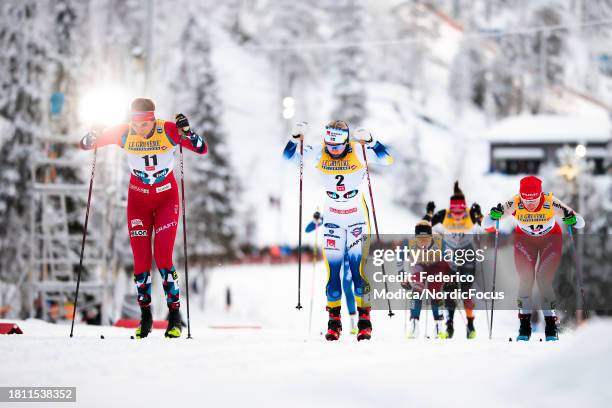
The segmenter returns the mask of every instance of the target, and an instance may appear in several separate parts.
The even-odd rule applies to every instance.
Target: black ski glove
[[[480,205],[476,203],[475,203],[471,206],[470,211],[470,215],[472,219],[477,221],[481,220],[483,216],[482,214]]]
[[[189,122],[187,118],[184,114],[180,113],[178,114],[177,114],[175,118],[175,122],[177,127],[185,132],[189,131],[190,126]]]
[[[427,203],[426,208],[426,213],[429,214],[434,212],[436,207],[434,202],[432,201],[431,201]]]

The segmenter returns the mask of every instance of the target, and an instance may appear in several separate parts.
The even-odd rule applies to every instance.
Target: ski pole
[[[298,248],[298,299],[296,309],[302,309],[301,300],[301,274],[302,242],[302,207],[303,185],[303,136],[300,140],[300,146],[299,185],[299,225]]]
[[[481,276],[482,280],[483,290],[486,291],[486,282],[485,275],[483,267],[481,262],[480,266]],[[484,299],[485,310],[486,314],[487,326],[491,325],[490,324],[489,311],[488,307],[488,303],[486,299]]]
[[[368,184],[369,192],[371,200],[372,210],[377,241],[380,243],[380,238],[377,220],[371,183],[365,145],[362,143],[362,150],[365,164],[365,168]],[[386,274],[384,265],[385,264],[381,265],[384,282],[385,292],[388,292],[388,287],[386,279]],[[387,299],[388,307],[388,316],[390,317],[394,316],[389,299]]]
[[[186,224],[185,195],[184,186],[184,176],[183,143],[183,135],[181,135],[180,144],[179,142],[180,159],[181,199],[183,231],[184,255],[185,281],[186,293],[187,319],[187,338],[191,340],[190,323],[189,293],[188,266],[187,243]],[[183,132],[189,131],[189,127],[182,128]]]
[[[481,281],[482,279],[482,288],[486,293],[486,283],[484,271],[483,267],[482,262],[478,262],[479,267],[480,271]],[[487,322],[487,326],[488,328],[490,324],[489,317],[489,313],[487,301],[485,298],[484,301],[485,309]],[[480,247],[481,241],[479,236],[478,241],[478,246],[480,250]]]
[[[425,328],[424,337],[425,339],[429,339],[428,330],[428,321],[429,317],[427,308],[425,307],[426,320],[425,321]],[[423,301],[423,306],[425,306],[425,304],[426,300]]]
[[[426,318],[425,321],[425,328],[424,337],[425,339],[429,339],[428,330],[428,320],[429,320],[428,316],[428,311],[426,306],[426,302],[428,302],[433,314],[433,310],[431,307],[431,303],[427,295],[428,282],[426,279],[425,286],[425,292],[424,290],[425,295],[425,299],[422,300],[422,311],[424,308]]]
[[[464,301],[454,301],[455,303],[455,309],[459,314],[465,326],[467,323],[466,316],[465,318],[463,312],[461,308],[462,306],[464,311],[465,310],[465,306],[463,302]],[[462,293],[464,291],[463,290],[460,283],[457,283],[457,290]],[[458,269],[456,269],[456,273],[460,273]]]
[[[311,331],[312,317],[313,313],[314,293],[315,278],[316,270],[317,255],[318,237],[318,225],[316,220],[315,222],[314,240],[313,259],[313,269],[311,283],[311,297],[310,302],[309,319],[308,332],[310,335]]]
[[[584,292],[583,279],[581,264],[580,264],[577,251],[575,247],[573,235],[573,229],[571,225],[568,225],[568,234],[570,238],[570,243],[574,260],[578,283],[579,288],[581,295],[582,301],[582,305],[584,309],[584,314],[585,318],[588,318],[588,309]]]
[[[75,298],[72,318],[70,334],[70,338],[74,337],[73,336],[74,324],[76,316],[77,307],[80,284],[83,266],[83,261],[86,237],[89,217],[95,170],[96,162],[97,150],[97,146],[98,145],[94,144],[94,148],[90,180],[84,225],[82,243],[80,255],[79,267],[77,275],[77,280]]]
[[[408,326],[408,310],[409,304],[408,305],[408,300],[407,296],[405,300],[404,313],[404,330],[403,335],[406,336],[407,336]]]
[[[492,340],[493,317],[494,311],[495,290],[497,262],[498,245],[499,235],[499,220],[496,220],[495,240],[494,251],[493,279],[492,283],[491,316],[489,330],[489,339]]]

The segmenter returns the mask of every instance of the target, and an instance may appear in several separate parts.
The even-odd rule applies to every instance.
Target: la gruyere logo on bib
[[[547,222],[548,218],[546,214],[538,213],[531,213],[527,214],[521,214],[519,217],[519,221],[526,223],[538,223]]]
[[[344,171],[355,170],[357,167],[357,165],[348,160],[325,160],[325,159],[321,161],[321,168],[325,170],[334,171]]]
[[[352,149],[349,149],[348,153],[345,157],[341,158],[334,158],[330,156],[327,152],[324,152],[319,162],[317,167],[324,172],[329,174],[330,173],[351,173],[355,172],[359,170],[363,167]]]
[[[126,148],[129,150],[141,151],[156,150],[164,150],[166,147],[161,145],[159,140],[128,140]]]

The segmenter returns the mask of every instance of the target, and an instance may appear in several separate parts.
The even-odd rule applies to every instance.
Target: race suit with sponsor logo
[[[405,289],[420,293],[429,292],[425,294],[430,303],[434,320],[439,320],[443,317],[440,313],[441,301],[429,296],[442,291],[443,287],[443,283],[441,279],[430,283],[426,280],[428,276],[442,276],[450,273],[450,267],[448,263],[444,261],[443,256],[445,249],[444,241],[438,236],[434,236],[427,247],[420,246],[415,238],[403,242],[403,245],[408,246],[410,256],[406,259],[401,258],[397,260],[397,270],[402,279],[405,283],[402,285]],[[423,303],[423,298],[412,298],[410,308],[410,318],[419,320]]]
[[[504,214],[512,214],[516,222],[514,242],[514,255],[515,265],[519,278],[519,289],[517,302],[520,313],[527,314],[531,313],[533,308],[532,293],[533,286],[536,281],[542,298],[542,311],[545,316],[551,316],[555,314],[555,295],[552,285],[554,277],[561,260],[563,243],[562,229],[554,216],[562,216],[567,212],[574,212],[571,208],[556,198],[550,193],[543,193],[538,207],[533,211],[528,211],[522,203],[519,194],[503,204]],[[495,222],[488,215],[483,225],[487,230],[494,229]],[[577,223],[574,228],[584,228],[585,222],[582,216],[576,214]]]
[[[133,132],[127,123],[112,128],[99,135],[96,140],[97,147],[113,144],[120,146],[126,153],[131,174],[128,190],[127,211],[127,222],[134,262],[134,280],[137,288],[139,305],[145,307],[151,303],[151,278],[150,271],[153,256],[162,277],[168,308],[179,308],[179,298],[178,275],[173,264],[173,249],[178,224],[179,204],[177,183],[173,174],[174,160],[174,153],[181,139],[175,123],[156,119],[155,127],[149,137],[145,138]],[[205,154],[208,148],[203,138],[192,133],[183,137],[183,147],[199,154]],[[94,147],[85,145],[85,137],[81,142],[81,148],[88,150]]]
[[[344,261],[343,266],[342,283],[342,287],[345,297],[346,301],[347,309],[350,315],[354,315],[357,312],[355,299],[353,279],[351,274],[349,261],[348,254],[345,253]],[[307,233],[311,232],[323,225],[323,218],[319,218],[319,224],[312,221],[306,226],[305,231]]]
[[[435,230],[443,235],[445,247],[454,250],[475,250],[475,241],[480,229],[480,224],[481,220],[474,215],[467,209],[460,215],[453,215],[450,208],[439,211],[431,216],[427,215],[423,218],[430,221]],[[474,276],[476,269],[476,260],[470,262],[464,262],[460,264],[451,261],[450,266],[453,273],[457,272],[463,275],[469,275]],[[445,290],[450,291],[459,289],[464,292],[470,291],[472,285],[472,281],[467,281],[459,284],[455,282],[445,285]],[[456,303],[450,296],[445,299],[445,305],[448,315],[448,320],[453,320]],[[473,318],[474,301],[467,298],[463,300],[465,312],[468,318]]]
[[[369,241],[370,227],[369,211],[361,189],[366,175],[366,170],[362,147],[359,143],[350,142],[341,158],[333,158],[327,151],[324,144],[318,146],[304,145],[304,160],[315,165],[320,173],[325,188],[326,198],[322,215],[324,219],[323,230],[323,254],[328,274],[326,289],[327,307],[336,307],[341,305],[341,271],[345,255],[347,256],[355,291],[355,300],[358,307],[368,307],[370,303],[370,286],[363,270],[366,259],[361,254],[367,254]],[[393,160],[386,147],[378,141],[371,141],[365,148],[368,164],[390,165]],[[299,144],[290,139],[284,150],[284,156],[288,159],[299,160]]]

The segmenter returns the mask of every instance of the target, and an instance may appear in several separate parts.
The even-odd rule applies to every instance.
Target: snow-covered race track
[[[275,292],[284,287],[293,288],[295,281],[294,267],[287,266],[223,268],[213,271],[210,283],[206,314],[193,305],[192,328],[193,339],[166,340],[158,329],[146,340],[131,340],[132,329],[76,325],[74,338],[68,338],[69,326],[50,324],[34,320],[18,322],[25,334],[0,337],[1,370],[0,381],[1,386],[77,386],[77,406],[90,407],[128,406],[195,406],[241,405],[272,406],[441,406],[482,406],[493,403],[497,407],[528,406],[606,406],[612,393],[609,387],[608,367],[612,356],[612,321],[595,321],[574,332],[564,332],[559,342],[540,342],[541,333],[535,333],[530,343],[507,342],[509,336],[515,337],[515,312],[496,312],[495,338],[488,341],[484,314],[477,315],[478,339],[468,341],[461,336],[462,331],[452,340],[407,340],[403,334],[403,311],[390,320],[383,311],[373,312],[374,334],[372,341],[359,343],[346,330],[338,343],[327,343],[320,334],[326,319],[321,297],[316,298],[312,334],[307,333],[310,296],[310,273],[305,273],[304,310],[295,311],[294,290]],[[230,313],[224,310],[218,288],[231,286],[235,305]],[[234,329],[210,328],[221,325],[254,325],[262,328]]]

